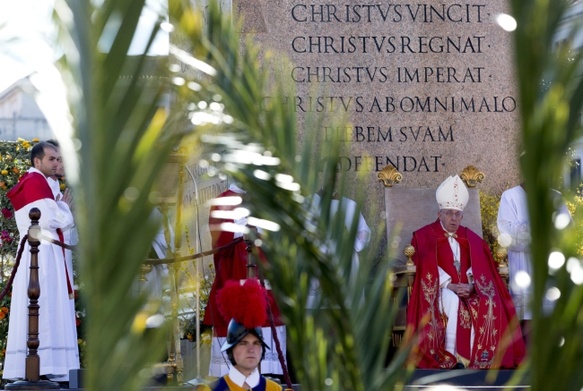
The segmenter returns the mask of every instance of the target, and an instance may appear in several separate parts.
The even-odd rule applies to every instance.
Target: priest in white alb
[[[63,248],[41,239],[38,256],[38,271],[41,294],[38,301],[39,307],[39,340],[38,355],[40,359],[40,376],[50,380],[68,383],[70,370],[80,367],[73,299],[74,294],[67,268]],[[7,194],[13,206],[20,237],[25,237],[31,224],[28,212],[33,208],[38,208],[41,213],[39,223],[43,236],[56,240],[62,239],[62,233],[74,227],[73,216],[65,202],[56,200],[47,179],[50,175],[55,175],[59,167],[60,155],[58,149],[53,145],[46,142],[40,142],[33,147],[31,153],[31,162],[33,166]],[[29,244],[25,243],[21,261],[14,280],[12,293],[6,355],[2,378],[12,380],[25,378],[25,364],[27,352],[29,300],[28,295],[28,284],[30,272],[30,257]]]

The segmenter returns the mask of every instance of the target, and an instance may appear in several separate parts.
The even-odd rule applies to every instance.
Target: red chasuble
[[[407,321],[408,329],[417,331],[419,340],[411,358],[414,364],[420,368],[452,368],[459,360],[467,367],[477,369],[502,368],[516,368],[524,358],[525,348],[512,300],[507,288],[499,275],[487,243],[467,227],[460,226],[456,233],[461,252],[461,264],[459,274],[453,263],[453,254],[446,235],[438,220],[414,232],[412,243],[416,251],[413,258],[417,268],[416,276],[407,310]],[[452,283],[468,283],[466,272],[472,266],[475,292],[470,298],[461,300],[458,312],[458,320],[456,342],[457,358],[445,350],[445,325],[447,320],[442,317],[438,266],[452,277]],[[470,352],[471,326],[475,333],[473,348]]]
[[[10,200],[16,212],[23,207],[35,201],[46,198],[54,200],[54,196],[46,178],[41,174],[37,172],[26,172],[21,178],[17,184],[7,194],[7,196]]]
[[[224,287],[227,280],[241,280],[247,278],[247,273],[248,253],[246,249],[246,244],[243,240],[235,243],[234,234],[233,232],[220,231],[216,243],[213,243],[213,249],[231,244],[233,244],[213,255],[215,271],[215,277],[204,316],[203,324],[214,327],[215,336],[220,337],[226,337],[228,323],[231,319],[224,319],[219,312],[216,297],[217,292]],[[234,220],[217,219],[212,217],[212,212],[219,209],[228,210],[232,208],[228,206],[213,206],[211,209],[211,215],[209,218],[209,225],[212,231],[218,231],[221,223],[230,222]],[[283,325],[280,319],[279,310],[270,291],[268,291],[268,305],[274,316],[276,326]],[[218,197],[235,197],[241,195],[229,190],[227,190]],[[265,257],[259,249],[255,248],[253,254],[258,256],[262,261],[266,261]],[[271,327],[269,318],[262,327]]]

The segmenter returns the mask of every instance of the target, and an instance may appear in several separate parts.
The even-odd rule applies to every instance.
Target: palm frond
[[[532,282],[534,286],[533,313],[533,330],[529,350],[529,365],[532,389],[542,389],[553,387],[568,390],[581,389],[583,377],[577,369],[582,363],[581,341],[583,336],[578,322],[582,288],[572,271],[580,267],[581,262],[575,250],[571,232],[574,226],[564,229],[555,227],[555,202],[550,189],[558,187],[566,161],[569,146],[582,135],[579,117],[583,103],[582,86],[580,75],[581,55],[569,53],[569,39],[566,46],[554,43],[569,6],[569,2],[512,1],[512,12],[518,25],[515,35],[516,58],[521,107],[523,148],[527,152],[521,163],[521,169],[526,183],[532,239],[531,248],[534,273]],[[560,297],[551,310],[543,308],[543,300],[549,292],[560,292]],[[550,268],[549,263],[554,255],[568,260],[560,269]],[[554,373],[556,381],[549,380],[548,373]]]

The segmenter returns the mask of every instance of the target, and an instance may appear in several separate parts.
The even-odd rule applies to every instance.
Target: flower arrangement
[[[77,288],[74,292],[75,302],[75,310],[76,324],[80,362],[81,369],[86,367],[85,356],[86,346],[87,344],[85,338],[85,321],[86,313],[82,295],[82,289]]]
[[[4,362],[6,350],[8,328],[9,318],[10,299],[10,295],[6,294],[0,301],[0,362]],[[0,291],[2,291],[6,285],[6,281],[0,284]]]
[[[499,245],[498,240],[499,232],[497,226],[497,216],[501,198],[501,194],[488,194],[480,191],[480,203],[482,224],[483,238],[488,244],[493,255],[496,254],[496,250]]]
[[[30,151],[33,145],[40,140],[36,139],[29,141],[19,138],[16,142],[12,141],[4,141],[0,142],[0,210],[2,215],[0,219],[0,281],[4,283],[10,274],[18,246],[19,242],[18,231],[14,217],[14,212],[11,204],[6,195],[7,191],[13,187],[30,166]]]
[[[201,283],[200,290],[200,312],[199,316],[200,322],[199,326],[200,328],[201,342],[210,344],[211,340],[211,327],[202,324],[202,320],[204,317],[204,311],[206,307],[214,278],[214,274],[211,266],[210,273],[200,278]],[[182,337],[191,341],[195,341],[197,324],[196,319],[196,314],[190,314],[192,315],[185,316],[179,319],[182,332]],[[196,294],[192,293],[189,300],[191,309],[196,307]]]

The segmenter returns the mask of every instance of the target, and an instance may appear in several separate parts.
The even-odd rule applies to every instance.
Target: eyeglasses
[[[455,212],[451,210],[442,211],[442,213],[443,213],[450,218],[456,216],[454,217],[458,218],[462,217],[463,213],[460,211],[455,211]]]

